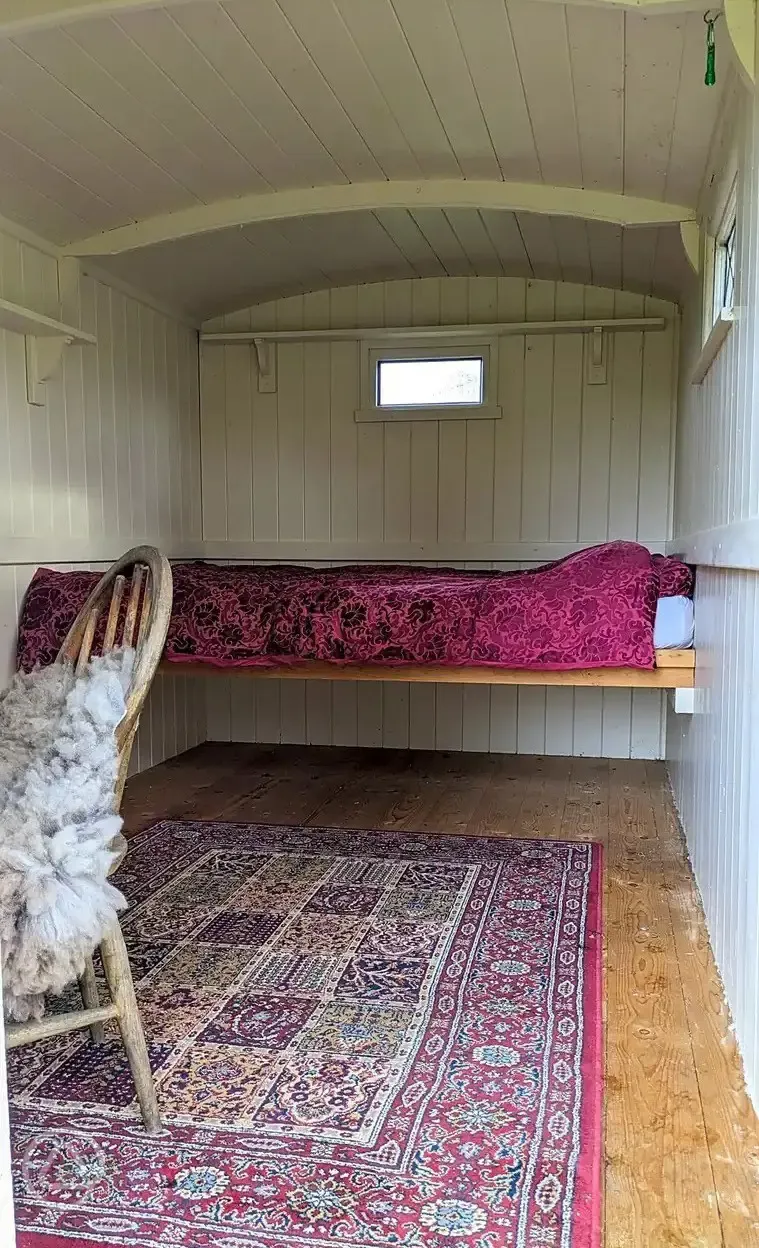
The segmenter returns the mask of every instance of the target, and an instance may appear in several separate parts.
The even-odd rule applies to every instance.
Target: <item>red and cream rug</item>
[[[96,1245],[191,1248],[300,1248],[305,1245],[389,1248],[596,1248],[600,1242],[601,1040],[600,849],[589,844],[168,821],[135,838],[117,879],[131,903],[124,921],[166,1129],[151,1138],[142,1129],[122,1048],[114,1036],[98,1047],[80,1034],[59,1038],[9,1053],[20,1248],[75,1248]]]

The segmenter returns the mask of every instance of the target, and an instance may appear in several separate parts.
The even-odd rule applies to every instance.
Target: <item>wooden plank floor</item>
[[[662,764],[481,755],[208,744],[129,780],[124,805],[127,835],[164,818],[275,822],[601,841],[605,849],[606,1057],[606,1173],[605,1248],[759,1248],[759,1128],[743,1085],[742,1074],[697,895],[672,805]]]

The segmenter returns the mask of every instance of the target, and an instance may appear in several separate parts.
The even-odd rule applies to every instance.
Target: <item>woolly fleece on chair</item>
[[[58,994],[82,973],[86,957],[92,953],[127,902],[106,878],[115,856],[109,847],[123,822],[113,809],[118,760],[115,730],[124,715],[134,651],[118,651],[93,659],[78,677],[69,665],[57,664],[17,676],[0,696],[0,940],[5,1017],[21,1021],[43,1015],[46,994]]]

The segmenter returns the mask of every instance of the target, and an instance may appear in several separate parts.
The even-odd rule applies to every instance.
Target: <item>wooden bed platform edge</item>
[[[652,670],[623,667],[592,668],[559,671],[508,669],[484,666],[460,667],[425,665],[385,666],[377,664],[343,666],[326,662],[312,661],[268,667],[218,667],[211,664],[163,661],[159,669],[164,673],[211,676],[243,676],[270,679],[389,681],[419,683],[651,688],[665,689],[692,688],[695,682],[695,651],[691,649],[656,650],[656,667]]]

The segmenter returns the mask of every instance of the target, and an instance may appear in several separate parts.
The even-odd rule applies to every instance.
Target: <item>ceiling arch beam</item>
[[[681,240],[686,258],[693,272],[697,274],[701,271],[701,232],[699,222],[694,220],[680,222],[680,229]]]
[[[757,28],[757,7],[756,0],[725,0],[724,12],[727,29],[738,64],[740,73],[745,83],[750,86],[756,81],[756,56]]]
[[[410,210],[471,208],[524,212],[591,219],[622,226],[678,224],[695,218],[693,208],[616,193],[542,184],[478,180],[469,181],[440,179],[417,182],[401,180],[321,186],[259,193],[218,201],[152,217],[71,243],[63,250],[75,256],[106,256],[217,231],[261,223],[353,212],[397,208]]]

